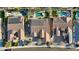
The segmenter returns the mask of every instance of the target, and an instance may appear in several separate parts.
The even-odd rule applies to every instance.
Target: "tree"
[[[73,11],[73,19],[77,19],[75,18],[76,12],[77,11]]]
[[[12,42],[10,41],[8,41],[5,45],[5,47],[11,47],[12,46]]]
[[[53,10],[52,13],[53,17],[57,17],[58,15],[57,14],[57,10]]]
[[[45,11],[45,18],[48,18],[49,16],[49,12],[47,11]]]

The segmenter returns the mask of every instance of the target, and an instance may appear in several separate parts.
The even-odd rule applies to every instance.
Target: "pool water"
[[[20,14],[21,12],[23,16],[29,15],[28,14],[28,10],[26,9],[27,10],[23,9],[21,11],[20,9]]]
[[[66,11],[58,11],[58,15],[61,17],[66,17],[70,16],[70,12]]]
[[[79,19],[79,11],[77,11],[75,17],[77,19]]]
[[[36,14],[36,18],[37,17],[41,16],[42,18],[43,14],[39,12],[34,13]]]

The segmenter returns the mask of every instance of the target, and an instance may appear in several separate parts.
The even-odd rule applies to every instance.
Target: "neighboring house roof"
[[[72,30],[72,20],[70,20],[67,24],[67,18],[66,17],[62,17],[60,18],[54,18],[53,21],[53,25],[54,29],[56,27],[62,27],[60,28],[64,29],[68,27],[70,27]]]
[[[53,23],[66,23],[66,20],[68,20],[64,17],[60,18],[55,18],[53,19]]]
[[[62,20],[67,23],[67,17],[61,17],[61,21]]]
[[[9,22],[8,20],[9,24],[12,24],[21,23],[20,18],[16,17],[14,18],[10,18]]]
[[[49,19],[31,19],[31,33],[36,32],[38,32],[43,29],[49,33],[50,31]]]
[[[41,19],[36,20],[38,19],[35,19],[31,20],[31,26],[43,26],[44,25],[44,21],[45,20]]]
[[[46,25],[44,26],[49,25],[49,19],[30,19],[31,21],[31,26],[43,26]]]
[[[72,21],[71,19],[68,23],[68,28],[69,26],[71,30],[73,25],[72,22]]]
[[[8,20],[8,30],[17,30],[25,28],[24,27],[24,19],[20,17],[9,17]]]
[[[61,27],[62,30],[66,30],[64,29],[67,28],[67,24],[66,20],[65,22],[66,18],[56,18],[54,19],[53,20],[53,29],[57,27],[61,28],[59,27]]]

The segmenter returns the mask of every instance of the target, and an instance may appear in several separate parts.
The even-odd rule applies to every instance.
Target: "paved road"
[[[59,48],[17,48],[12,50],[13,51],[79,51],[79,49],[71,49]]]

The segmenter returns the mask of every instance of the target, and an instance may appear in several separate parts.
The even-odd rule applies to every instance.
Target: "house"
[[[13,40],[17,38],[20,40],[24,40],[25,39],[24,26],[24,17],[22,16],[16,15],[18,16],[14,15],[9,15],[8,17],[7,28],[8,36],[7,34],[8,39],[7,37],[8,40]]]
[[[70,17],[55,17],[57,18],[53,18],[53,24],[52,22],[53,26],[52,30],[53,28],[52,35],[53,37],[54,35],[54,42],[56,43],[65,42],[66,41],[68,43],[72,43],[72,18]]]
[[[38,37],[45,39],[45,42],[49,41],[50,43],[50,30],[49,19],[30,19],[31,21],[31,33],[32,37],[35,37],[40,38]],[[36,38],[36,40],[37,40],[37,39]]]

